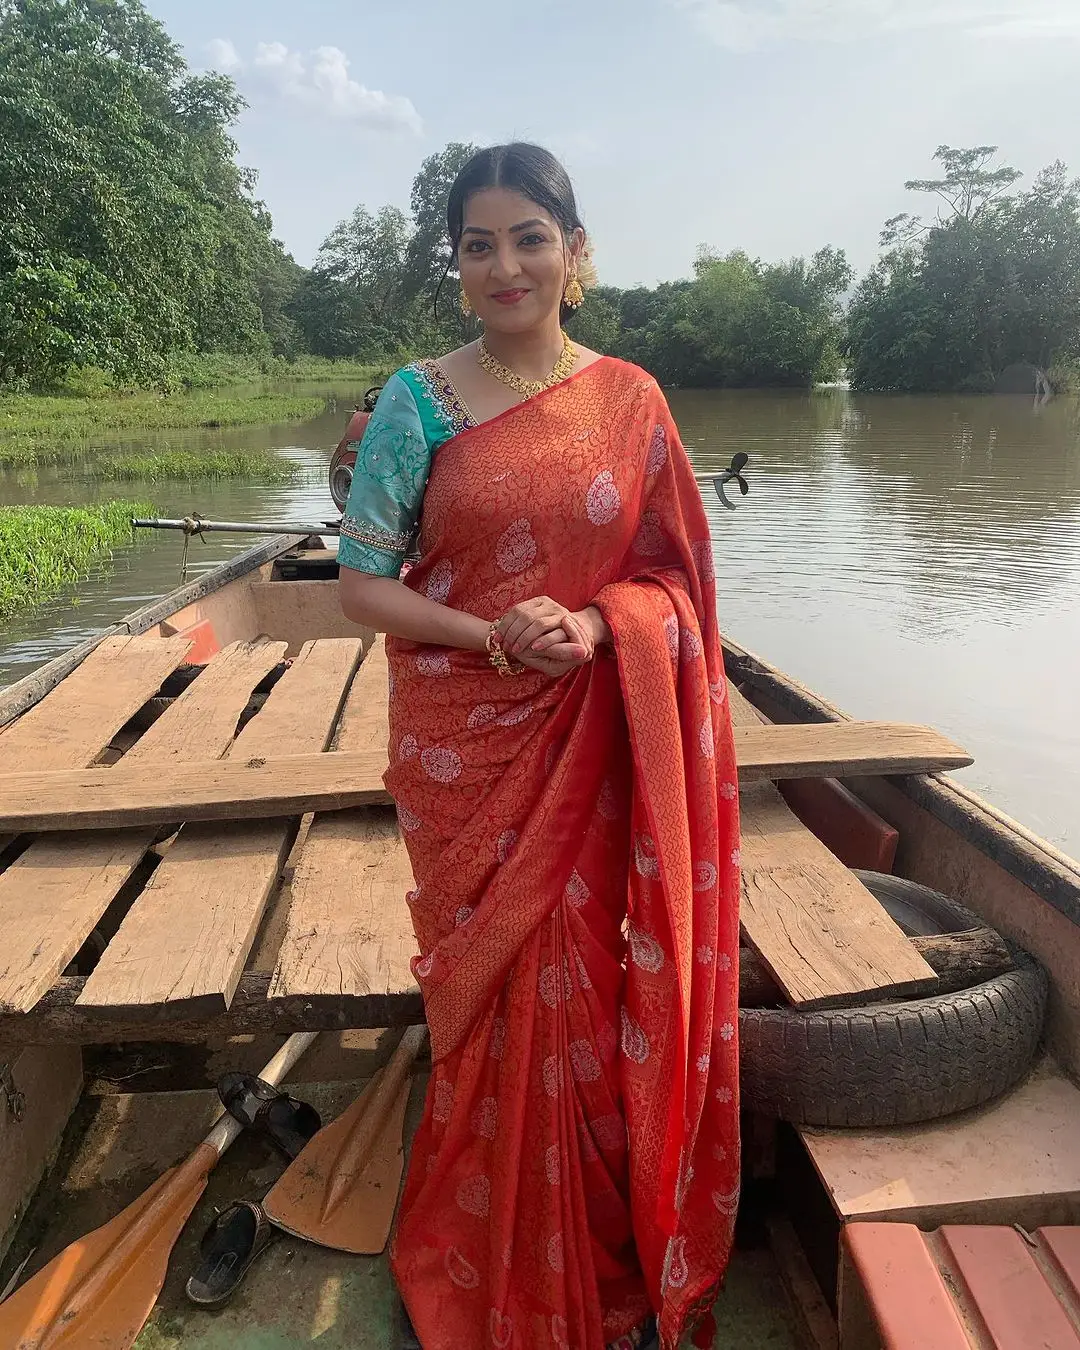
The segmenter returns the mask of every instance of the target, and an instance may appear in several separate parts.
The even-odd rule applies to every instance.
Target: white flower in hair
[[[592,248],[587,243],[578,260],[577,269],[577,277],[583,289],[589,289],[599,285],[599,276],[593,259]]]

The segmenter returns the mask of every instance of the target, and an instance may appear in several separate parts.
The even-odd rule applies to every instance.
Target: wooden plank
[[[60,687],[53,689],[19,719],[0,730],[0,771],[32,767],[44,769],[87,767],[97,762],[119,729],[157,692],[165,678],[182,662],[191,645],[186,639],[151,640],[124,635],[106,638],[91,652]],[[14,834],[0,835],[0,850],[13,842]]]
[[[288,819],[186,826],[126,916],[87,983],[79,1005],[88,1010],[145,1007],[158,1004],[185,1005],[191,1015],[222,1013],[230,1004],[266,906],[295,837],[298,821]],[[244,728],[228,753],[249,758],[289,751],[316,753],[329,745],[345,695],[364,650],[360,639],[327,639],[309,643],[274,687],[262,709]]]
[[[0,1017],[0,1048],[6,1053],[9,1048],[37,1044],[106,1044],[139,1041],[162,1041],[200,1044],[234,1036],[266,1034],[286,1035],[305,1030],[345,1030],[421,1024],[425,1019],[422,996],[417,988],[403,992],[375,992],[363,995],[296,995],[268,998],[273,977],[269,972],[245,971],[227,1013],[195,1014],[187,1003],[128,1008],[88,1010],[79,1005],[86,980],[80,977],[62,977],[29,1013]]]
[[[334,750],[342,752],[380,751],[386,754],[389,742],[388,696],[389,672],[384,640],[380,635],[373,643],[361,667],[345,705],[334,743]]]
[[[137,824],[165,824],[178,820],[263,818],[389,802],[382,781],[386,760],[383,751],[349,753],[260,756],[242,761],[237,757],[205,768],[180,765],[167,777],[122,763],[112,770],[0,774],[0,830],[95,829]],[[734,729],[740,783],[764,779],[919,772],[971,762],[970,758],[933,730],[882,723],[841,723],[799,726],[764,725]]]
[[[358,754],[288,755],[273,757],[235,758],[210,765],[175,766],[166,778],[149,766],[128,767],[123,761],[111,769],[87,770],[78,773],[14,774],[0,777],[0,830],[92,830],[130,826],[168,825],[180,821],[258,819],[298,815],[317,809],[333,810],[389,801],[379,776],[383,755],[370,752]]]
[[[187,639],[113,636],[101,643],[64,681],[0,733],[0,771],[27,769],[68,769],[92,765],[123,725],[156,693],[165,679],[181,664],[191,645]]]
[[[935,974],[879,903],[846,867],[794,816],[772,783],[752,784],[741,792],[741,856],[742,890],[740,917],[744,934],[793,1004],[805,1007],[888,987],[902,993],[924,981],[935,982]]]
[[[919,774],[963,767],[973,763],[973,757],[932,728],[881,722],[848,722],[844,723],[784,725],[776,723],[734,728],[735,749],[741,783],[769,779]]]
[[[791,1221],[771,1215],[766,1221],[769,1245],[783,1285],[799,1327],[801,1344],[809,1350],[838,1350],[837,1324]]]
[[[937,977],[925,985],[906,989],[904,995],[908,998],[942,994],[966,989],[1013,969],[1014,961],[1004,940],[992,929],[981,927],[962,932],[908,938],[911,945],[930,965]],[[758,953],[750,947],[741,949],[739,967],[739,1007],[779,1006],[783,1001],[782,993]],[[893,996],[890,989],[874,989],[862,997],[847,995],[843,1000],[844,1006],[858,1005],[860,1001],[879,1000]]]
[[[93,835],[64,835],[37,840],[0,877],[0,929],[5,936],[0,955],[0,1010],[24,1011],[33,1006],[67,966],[153,842],[154,833],[140,829]],[[284,643],[236,643],[219,654],[121,761],[149,772],[165,757],[177,765],[183,757],[211,760],[227,750],[252,690],[281,659]],[[102,776],[115,771],[101,768]]]
[[[906,938],[878,901],[793,813],[772,783],[756,783],[743,788],[740,795],[742,891],[740,914],[743,934],[788,999],[798,1006],[825,1006],[835,1001],[858,1002],[889,993],[936,993],[940,980],[917,946]],[[732,720],[737,728],[770,725],[738,690],[728,685]]]
[[[228,1007],[262,915],[295,837],[296,821],[244,822],[186,826],[130,909],[88,980],[79,1006],[86,1010],[149,1007],[164,1004],[185,1004],[192,1015],[213,1015]]]
[[[0,1264],[5,1257],[38,1184],[58,1150],[67,1122],[82,1092],[84,1078],[82,1056],[77,1046],[62,1049],[52,1046],[30,1046],[20,1054],[0,1057],[9,1063],[12,1083],[25,1096],[22,1117],[17,1119],[0,1093]]]
[[[286,999],[297,995],[366,997],[410,994],[417,988],[409,965],[417,946],[405,897],[413,885],[411,866],[393,812],[385,809],[356,810],[317,817],[311,827],[292,881],[292,905],[270,992],[271,999]]]
[[[345,813],[316,815],[304,845],[292,883],[292,898],[269,997],[281,1003],[299,995],[324,998],[412,995],[419,993],[408,965],[416,944],[405,896],[414,884],[409,860],[392,811],[360,808]],[[341,752],[385,753],[389,737],[387,709],[388,666],[382,638],[372,646],[349,695],[334,746]]]
[[[728,683],[727,688],[728,700],[733,728],[763,724],[767,724],[767,720],[734,685]]]

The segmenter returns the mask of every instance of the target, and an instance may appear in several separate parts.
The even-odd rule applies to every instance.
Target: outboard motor
[[[331,495],[338,510],[344,511],[351,485],[358,446],[363,436],[382,387],[373,387],[365,393],[363,406],[357,406],[345,432],[332,457],[329,472],[329,483]]]

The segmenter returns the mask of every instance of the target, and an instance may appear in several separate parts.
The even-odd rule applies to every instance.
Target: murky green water
[[[968,747],[977,761],[961,778],[1039,832],[1080,854],[1080,401],[1059,401],[1037,411],[1026,398],[867,398],[829,389],[811,394],[674,392],[671,405],[699,472],[717,546],[721,623],[730,635],[857,716],[932,723]],[[234,448],[277,448],[311,470],[300,486],[126,484],[123,493],[153,499],[165,516],[190,513],[236,520],[323,519],[331,509],[324,473],[334,446],[362,388],[335,388],[336,407],[302,427],[146,435],[125,441],[151,448],[214,444]],[[12,681],[64,648],[177,584],[181,549],[179,535],[147,538],[78,590],[79,606],[60,599],[0,634],[0,682]],[[64,469],[0,477],[0,501],[64,503],[120,493]],[[734,514],[724,511],[706,479],[739,449],[749,453],[751,492]],[[251,545],[253,539],[215,535],[192,544],[193,566],[201,570]]]

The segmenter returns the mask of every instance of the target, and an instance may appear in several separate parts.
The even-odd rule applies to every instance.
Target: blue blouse
[[[340,564],[368,574],[396,578],[419,533],[423,499],[434,455],[440,446],[476,422],[435,361],[420,361],[398,370],[384,385],[358,447],[351,486],[340,528],[338,555]]]

